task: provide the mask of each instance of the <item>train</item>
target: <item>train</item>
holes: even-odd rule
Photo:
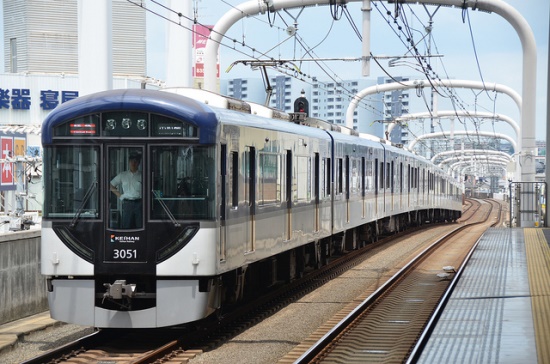
[[[41,246],[41,273],[46,277],[48,302],[52,318],[65,322],[101,328],[151,328],[183,325],[201,320],[262,290],[280,283],[294,280],[328,263],[331,259],[376,241],[379,237],[429,222],[456,221],[462,214],[462,191],[460,183],[427,160],[380,139],[309,117],[302,103],[299,112],[285,112],[193,88],[167,88],[159,90],[133,89],[110,90],[83,96],[60,105],[45,118],[42,127],[44,197]]]

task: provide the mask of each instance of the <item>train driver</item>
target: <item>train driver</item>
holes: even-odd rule
[[[126,229],[141,228],[142,222],[142,177],[139,168],[141,160],[141,156],[135,152],[129,155],[128,166],[128,170],[119,173],[110,181],[110,189],[122,202],[122,228]]]

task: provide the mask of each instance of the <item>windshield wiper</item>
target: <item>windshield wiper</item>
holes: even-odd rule
[[[73,228],[76,226],[76,223],[80,216],[82,212],[84,207],[88,201],[95,190],[95,188],[97,185],[97,180],[95,180],[90,186],[86,192],[80,205],[72,221],[71,222],[70,227]]]
[[[153,195],[154,195],[159,203],[170,219],[174,225],[176,227],[182,226],[176,221],[176,219],[175,218],[168,207],[165,203],[161,198],[160,194],[157,191],[153,190],[152,191]]]

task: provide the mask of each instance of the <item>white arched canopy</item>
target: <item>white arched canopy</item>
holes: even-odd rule
[[[481,149],[461,149],[459,150],[453,150],[445,151],[438,153],[431,158],[431,162],[434,163],[440,158],[443,158],[449,156],[460,156],[473,155],[477,154],[484,155],[492,154],[493,155],[508,156],[512,159],[512,156],[504,152],[499,151],[495,150]]]
[[[403,115],[394,119],[394,121],[388,125],[387,134],[389,135],[394,128],[399,124],[410,120],[430,118],[452,118],[457,117],[480,118],[499,120],[506,122],[513,128],[518,138],[520,137],[520,128],[518,123],[510,117],[503,115],[484,112],[457,110],[449,110],[447,111],[440,111],[415,113]]]
[[[480,131],[474,133],[466,131],[456,131],[453,133],[449,132],[441,132],[426,134],[419,136],[408,145],[407,149],[411,152],[419,141],[425,139],[434,138],[438,138],[451,136],[451,134],[455,135],[463,135],[471,137],[483,136],[504,139],[510,142],[515,151],[517,151],[517,145],[516,141],[512,138],[504,134]]]

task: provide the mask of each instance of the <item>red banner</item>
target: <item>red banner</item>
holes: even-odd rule
[[[1,183],[3,185],[13,185],[13,162],[1,162],[1,168],[2,172]],[[13,137],[6,138],[2,137],[1,140],[2,156],[2,160],[5,160],[6,158],[10,158],[14,156],[13,151]]]
[[[204,52],[208,38],[210,34],[210,30],[214,26],[208,26],[195,24],[193,27],[193,77],[198,78],[204,78]],[[219,55],[217,57],[217,78],[219,78],[220,74]]]

